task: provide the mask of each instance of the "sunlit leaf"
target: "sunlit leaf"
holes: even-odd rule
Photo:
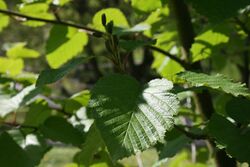
[[[24,105],[34,98],[42,89],[40,88],[35,88],[34,84],[25,88],[19,93],[11,98],[3,99],[0,102],[0,116],[3,117],[8,114],[15,111],[16,110],[23,105]]]
[[[104,31],[105,29],[102,24],[101,18],[104,13],[106,16],[107,23],[111,21],[111,19],[114,23],[114,26],[122,28],[128,28],[129,26],[128,22],[125,16],[120,9],[116,8],[107,8],[99,11],[95,14],[92,21],[95,28],[99,30]]]
[[[174,94],[167,92],[173,88],[172,82],[165,79],[156,79],[151,81],[142,88],[136,80],[126,75],[113,74],[105,77],[98,81],[91,93],[91,99],[89,105],[89,107],[94,114],[97,125],[113,159],[116,160],[144,150],[154,145],[158,141],[164,138],[166,131],[171,129],[173,125],[173,115],[177,114],[178,102],[177,98]]]
[[[214,75],[209,75],[202,73],[198,73],[187,71],[186,71],[178,74],[178,77],[186,81],[192,85],[197,87],[201,87],[202,86],[218,90],[226,93],[231,94],[235,96],[245,96],[250,97],[250,93],[248,89],[246,88],[245,84],[235,83],[231,80],[228,78],[220,74]]]
[[[9,16],[2,14],[0,14],[0,32],[6,27],[8,26],[9,22]],[[7,9],[7,7],[4,1],[2,0],[0,0],[0,9]]]
[[[161,1],[162,0],[132,0],[132,7],[136,9],[137,10],[144,12],[150,12],[157,9],[158,8],[160,8],[162,6]]]
[[[7,75],[14,76],[21,73],[22,69],[23,71],[24,64],[22,59],[12,59],[1,57],[0,58],[0,73],[9,74]]]
[[[195,62],[204,59],[208,58],[211,54],[214,46],[224,43],[226,43],[229,41],[229,37],[224,34],[211,30],[209,30],[199,35],[195,38],[195,42],[192,46],[191,50],[192,56],[192,61]]]
[[[34,17],[46,19],[54,19],[54,16],[48,12],[49,8],[49,4],[40,2],[42,3],[37,2],[37,3],[24,4],[20,5],[20,7],[19,9],[22,14],[28,15]],[[23,23],[23,24],[29,26],[36,27],[45,25],[45,22],[37,21],[30,21],[28,20]]]
[[[46,45],[46,51],[47,53],[46,58],[49,64],[52,68],[57,68],[59,67],[74,57],[78,54],[83,51],[84,47],[88,42],[88,37],[85,32],[83,32],[73,28],[69,28],[65,26],[59,26],[55,25],[51,30],[49,38]]]
[[[35,58],[39,57],[39,53],[36,51],[32,49],[29,49],[25,47],[26,43],[16,43],[14,46],[7,50],[7,53],[6,53],[8,57],[13,58]]]

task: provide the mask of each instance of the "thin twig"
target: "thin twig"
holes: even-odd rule
[[[183,60],[182,60],[176,56],[171,54],[170,53],[163,50],[157,47],[153,46],[147,45],[148,48],[152,50],[156,51],[163,54],[173,60],[178,63],[183,67],[186,69],[190,68],[189,67],[189,64]]]
[[[26,15],[16,12],[13,11],[0,9],[0,13],[11,16],[15,16],[27,19],[28,20],[38,21],[54,24],[63,25],[72,27],[77,28],[83,30],[89,34],[92,35],[95,33],[101,34],[102,36],[103,32],[100,31],[95,29],[84,26],[78,24],[62,21],[46,19],[30,16]]]
[[[1,122],[0,124],[2,125],[9,126],[10,127],[19,129],[20,128],[29,129],[33,129],[35,131],[39,130],[38,129],[38,127],[26,125],[18,124],[19,123],[5,122]]]
[[[208,139],[208,136],[206,135],[195,134],[188,131],[187,131],[181,127],[177,125],[173,126],[182,133],[186,135],[188,137],[192,139],[199,140],[204,139]]]

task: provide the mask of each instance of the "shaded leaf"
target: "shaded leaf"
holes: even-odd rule
[[[36,86],[40,86],[53,83],[59,80],[65,76],[68,73],[79,65],[91,58],[93,57],[78,57],[73,59],[67,63],[65,64],[61,67],[57,69],[50,69],[42,71],[38,78],[36,82]]]
[[[214,23],[219,23],[228,18],[233,17],[237,15],[237,11],[247,6],[248,5],[250,5],[250,2],[246,0],[236,0],[238,1],[232,0],[227,0],[226,3],[226,5],[224,1],[212,0],[207,1],[203,0],[204,1],[198,0],[188,0],[197,11],[198,12],[203,15],[207,17],[209,20],[210,21]]]
[[[0,162],[1,166],[12,167],[32,167],[30,160],[28,156],[24,150],[10,137],[10,135],[5,132],[4,132],[0,134]]]
[[[55,141],[59,141],[63,143],[70,144],[77,146],[80,146],[84,141],[84,137],[82,133],[71,125],[67,120],[61,117],[53,116],[47,119],[41,127],[41,131],[42,133],[45,137]]]
[[[86,140],[85,141],[82,147],[82,151],[79,152],[75,155],[74,160],[78,165],[82,165],[86,166],[86,167],[91,165],[94,159],[94,155],[99,151],[99,148],[104,146],[104,144],[101,137],[99,132],[95,124],[92,124],[92,125],[89,130],[87,134]]]
[[[238,122],[246,125],[250,123],[250,101],[246,99],[242,98],[234,98],[227,102],[226,107],[226,111],[228,115]]]
[[[250,133],[249,129],[244,131],[238,128],[232,123],[228,120],[220,115],[214,114],[210,120],[208,126],[207,126],[209,134],[216,139],[217,142],[226,148],[226,151],[232,156],[241,162],[246,162],[250,163],[250,157],[249,159],[250,152],[250,148],[249,144],[250,138]]]
[[[151,45],[155,43],[155,41],[153,40],[148,41],[146,40],[120,40],[119,43],[120,46],[124,49],[128,51],[132,51],[137,48],[140,47],[142,47],[146,45]]]
[[[116,160],[146,149],[154,145],[158,141],[163,139],[166,131],[171,129],[173,125],[173,115],[177,114],[178,102],[176,95],[167,92],[173,88],[172,82],[165,79],[156,79],[151,81],[142,88],[135,79],[125,75],[114,74],[105,77],[98,81],[91,93],[91,99],[88,107],[93,111],[97,126],[100,131],[103,138],[113,159]]]

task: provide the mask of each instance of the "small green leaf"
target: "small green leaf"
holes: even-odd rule
[[[21,73],[23,69],[24,65],[23,60],[21,59],[12,59],[8,58],[0,57],[0,73],[2,73],[12,76],[14,76]]]
[[[50,139],[55,141],[59,141],[67,144],[71,144],[75,146],[80,146],[84,141],[84,137],[82,133],[71,125],[67,120],[61,117],[53,116],[47,119],[41,127],[41,131],[44,136]]]
[[[120,9],[114,8],[107,8],[99,11],[94,15],[92,22],[93,22],[93,26],[97,29],[103,31],[105,31],[105,29],[102,24],[102,16],[104,13],[106,17],[106,21],[108,24],[111,20],[112,21],[114,22],[114,26],[117,27],[124,28],[128,28],[129,26],[128,22],[125,16]]]
[[[195,38],[195,42],[192,46],[191,50],[192,56],[192,62],[194,62],[208,58],[211,54],[214,46],[224,43],[226,43],[229,41],[229,37],[224,34],[211,30],[209,30],[199,35]]]
[[[32,49],[25,48],[26,43],[16,43],[14,46],[7,50],[7,56],[11,58],[35,58],[39,57],[39,53],[36,51]]]
[[[182,135],[178,137],[177,138],[166,142],[166,143],[163,147],[160,152],[159,158],[162,159],[168,158],[172,157],[187,145],[190,141],[191,140],[184,135]]]
[[[9,16],[2,14],[0,14],[0,32],[6,27],[8,26],[9,22]],[[7,7],[4,1],[2,0],[0,0],[0,9],[7,9]]]
[[[32,167],[30,160],[28,156],[24,150],[12,139],[8,133],[4,132],[2,133],[0,133],[0,162],[1,166],[8,167]]]
[[[20,7],[19,9],[21,13],[30,16],[40,18],[46,19],[50,19],[53,20],[54,18],[54,16],[52,14],[48,13],[49,8],[49,4],[45,3],[42,3],[36,2],[34,3],[27,3],[20,5]],[[45,22],[36,21],[32,21],[28,20],[23,23],[23,24],[29,26],[36,27],[45,25]]]
[[[136,9],[137,10],[144,12],[150,12],[156,10],[158,8],[162,7],[162,5],[161,0],[132,0],[132,7]]]
[[[78,54],[83,51],[84,47],[88,42],[88,37],[86,33],[73,28],[67,28],[69,27],[55,25],[51,30],[49,38],[46,45],[46,51],[47,53],[46,58],[49,64],[52,68],[57,68],[59,67],[74,57]]]
[[[83,145],[82,147],[82,151],[79,152],[75,155],[74,160],[78,165],[82,165],[86,166],[86,167],[91,165],[93,160],[94,160],[94,156],[99,150],[99,148],[104,146],[104,144],[100,135],[100,133],[96,127],[95,123],[94,125],[93,123],[89,130],[87,134],[86,140]]]
[[[250,93],[248,89],[246,88],[245,84],[235,83],[231,80],[228,78],[220,74],[215,75],[211,76],[203,73],[198,73],[187,71],[177,74],[179,78],[184,80],[192,85],[192,86],[199,87],[203,86],[206,87],[221,91],[226,93],[231,94],[235,96],[243,96],[250,97]]]
[[[89,104],[89,108],[93,113],[98,127],[112,157],[112,159],[116,160],[146,149],[154,145],[158,141],[163,139],[166,131],[171,129],[174,122],[173,117],[177,112],[179,102],[174,94],[167,92],[173,88],[173,83],[165,79],[156,79],[151,81],[143,87],[134,79],[126,75],[114,74],[105,77],[98,81],[91,93],[91,99]]]
[[[29,105],[29,110],[25,116],[25,120],[23,124],[24,125],[37,127],[43,124],[44,121],[52,114],[52,110],[48,107],[48,103],[45,101],[41,99],[39,99]]]
[[[81,64],[90,58],[93,58],[91,57],[78,57],[73,59],[59,68],[57,69],[50,69],[42,71],[37,80],[36,85],[36,86],[40,86],[53,83],[64,77],[64,76],[72,70],[77,66]]]
[[[70,113],[74,113],[80,109],[82,107],[86,107],[89,101],[90,97],[90,92],[87,90],[85,90],[80,92],[76,94],[75,94],[64,102],[65,105],[64,106],[65,111]]]

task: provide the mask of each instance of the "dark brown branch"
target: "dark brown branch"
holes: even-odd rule
[[[195,140],[204,140],[210,138],[206,135],[195,134],[185,130],[185,129],[177,125],[174,125],[175,128],[179,131],[184,134],[188,137]]]
[[[176,56],[171,54],[170,53],[163,50],[159,48],[154,46],[148,46],[150,45],[146,46],[152,50],[156,51],[163,54],[173,60],[178,63],[183,67],[186,69],[190,68],[189,67],[189,64],[187,63],[183,60],[182,60]]]
[[[39,18],[31,16],[26,15],[16,12],[13,11],[0,9],[0,13],[11,16],[16,16],[22,18],[24,18],[28,20],[39,21],[47,23],[61,25],[77,28],[83,30],[89,34],[92,35],[94,35],[94,33],[101,35],[103,34],[103,32],[96,30],[95,29],[84,26],[77,24],[72,23],[63,21],[54,20]]]
[[[35,131],[39,130],[37,129],[39,128],[34,126],[24,125],[20,124],[11,122],[3,122],[1,123],[0,124],[3,125],[8,126],[14,128],[21,129],[19,128],[28,129],[33,129]]]

